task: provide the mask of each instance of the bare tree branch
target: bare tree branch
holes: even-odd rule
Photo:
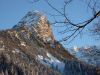
[[[57,8],[53,5],[51,5],[53,4],[48,1],[50,0],[42,0],[45,1],[49,6],[50,8],[51,6],[52,10],[53,10],[57,13],[55,14],[51,14],[50,12],[50,15],[54,18],[54,22],[50,23],[53,25],[57,27],[67,27],[62,31],[59,33],[64,34],[66,33],[67,34],[66,37],[65,37],[61,40],[60,41],[60,42],[64,41],[68,41],[69,40],[70,41],[77,37],[84,29],[85,28],[87,28],[85,27],[91,24],[89,23],[91,23],[96,19],[99,17],[100,17],[100,7],[98,11],[97,6],[97,5],[99,1],[97,0],[88,0],[89,1],[86,0],[85,1],[87,1],[87,5],[88,7],[91,11],[90,12],[92,11],[93,14],[91,18],[79,23],[73,23],[73,21],[71,21],[68,17],[68,15],[66,11],[67,11],[67,6],[71,4],[74,0],[63,0],[64,4],[62,10],[58,10],[58,8]],[[63,19],[59,21],[57,18],[58,16],[59,18],[59,16]],[[81,0],[83,1],[84,1],[84,0]]]

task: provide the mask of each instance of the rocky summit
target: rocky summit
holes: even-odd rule
[[[54,38],[52,33],[50,25],[48,21],[45,16],[41,13],[37,11],[32,11],[30,12],[29,12],[25,15],[27,16],[24,16],[18,24],[13,27],[14,28],[20,29],[18,28],[22,27],[26,27],[26,31],[27,30],[35,34],[33,35],[37,37],[40,39],[44,42],[46,43],[47,42],[52,42],[53,43]]]
[[[50,24],[46,17],[45,17],[43,13],[36,11],[30,11],[22,18],[20,22],[10,29],[0,31],[0,75],[100,75],[100,67],[96,67],[92,65],[85,63],[84,63],[74,56],[69,53],[58,41],[56,41],[53,35],[52,30],[50,26]]]

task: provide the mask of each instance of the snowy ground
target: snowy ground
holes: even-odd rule
[[[65,65],[64,63],[60,61],[49,53],[47,51],[47,55],[46,53],[47,57],[43,57],[42,55],[37,55],[37,59],[43,64],[47,65],[55,69],[61,71],[59,72],[63,72]]]

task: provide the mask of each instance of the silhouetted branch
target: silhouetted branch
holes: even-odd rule
[[[66,12],[68,5],[69,5],[75,0],[63,0],[64,5],[63,6],[62,10],[60,10],[53,5],[53,4],[48,1],[50,0],[42,0],[45,1],[49,6],[50,8],[51,6],[52,10],[53,10],[57,13],[55,14],[51,13],[53,14],[50,13],[49,15],[54,18],[54,20],[51,24],[57,27],[67,27],[62,31],[59,33],[64,34],[66,33],[67,34],[66,37],[65,37],[61,40],[65,41],[73,39],[77,36],[82,32],[84,28],[87,28],[85,27],[91,24],[89,23],[91,23],[100,16],[100,10],[97,9],[97,5],[99,1],[97,0],[88,0],[87,2],[87,0],[86,1],[87,7],[91,10],[89,11],[93,13],[91,18],[88,19],[84,21],[79,23],[75,23],[68,18],[68,14],[65,14],[68,12]],[[58,17],[60,16],[62,19],[59,21]],[[81,0],[81,1],[85,1],[85,0]]]
[[[91,0],[89,1],[88,6],[94,13],[93,13],[93,17],[90,18],[90,19],[87,20],[80,23],[79,23],[76,24],[72,22],[71,20],[68,19],[68,16],[66,15],[66,9],[68,4],[69,5],[73,0],[65,0],[64,5],[63,5],[63,11],[61,11],[56,8],[49,1],[45,0],[46,3],[51,7],[52,9],[55,10],[58,14],[62,15],[62,16],[65,20],[64,21],[57,21],[55,20],[55,22],[50,24],[64,24],[65,25],[66,24],[66,28],[69,25],[69,26],[74,26],[71,28],[70,29],[67,28],[61,32],[63,34],[63,33],[68,33],[68,32],[71,32],[69,36],[67,36],[66,37],[62,39],[63,41],[69,40],[70,38],[75,38],[77,35],[80,34],[87,25],[89,25],[92,21],[98,17],[98,15],[100,15],[100,11],[96,11],[95,7],[96,7],[96,3],[98,3],[95,0],[93,6],[91,6]],[[79,32],[78,31],[79,31]],[[78,33],[77,32],[78,32]],[[76,35],[75,34],[76,34]]]

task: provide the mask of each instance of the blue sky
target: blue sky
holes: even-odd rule
[[[32,0],[0,0],[0,29],[6,29],[10,28],[19,22],[20,20],[28,11],[35,10],[41,11],[47,13],[45,14],[50,13],[57,13],[51,9],[46,3],[41,0],[37,3],[33,3],[29,2]],[[76,22],[80,22],[91,17],[91,12],[90,14],[89,10],[85,9],[87,8],[85,4],[86,3],[80,2],[77,0],[71,4],[68,8],[68,13],[71,20],[76,23]],[[94,45],[100,45],[100,41],[96,40],[89,34],[87,34],[88,29],[87,31],[86,29],[86,31],[82,33],[86,34],[82,36],[82,38],[77,37],[74,41],[67,45],[65,46],[68,47],[76,46],[80,47],[78,46]],[[51,2],[53,5],[59,9],[60,9],[60,7],[63,3],[62,4],[62,0],[51,0]],[[58,30],[60,30],[60,28],[53,28],[54,34],[55,34],[55,38],[58,39],[62,37],[61,34],[57,33]],[[52,21],[52,17],[51,19],[49,15],[46,15],[50,21]]]

